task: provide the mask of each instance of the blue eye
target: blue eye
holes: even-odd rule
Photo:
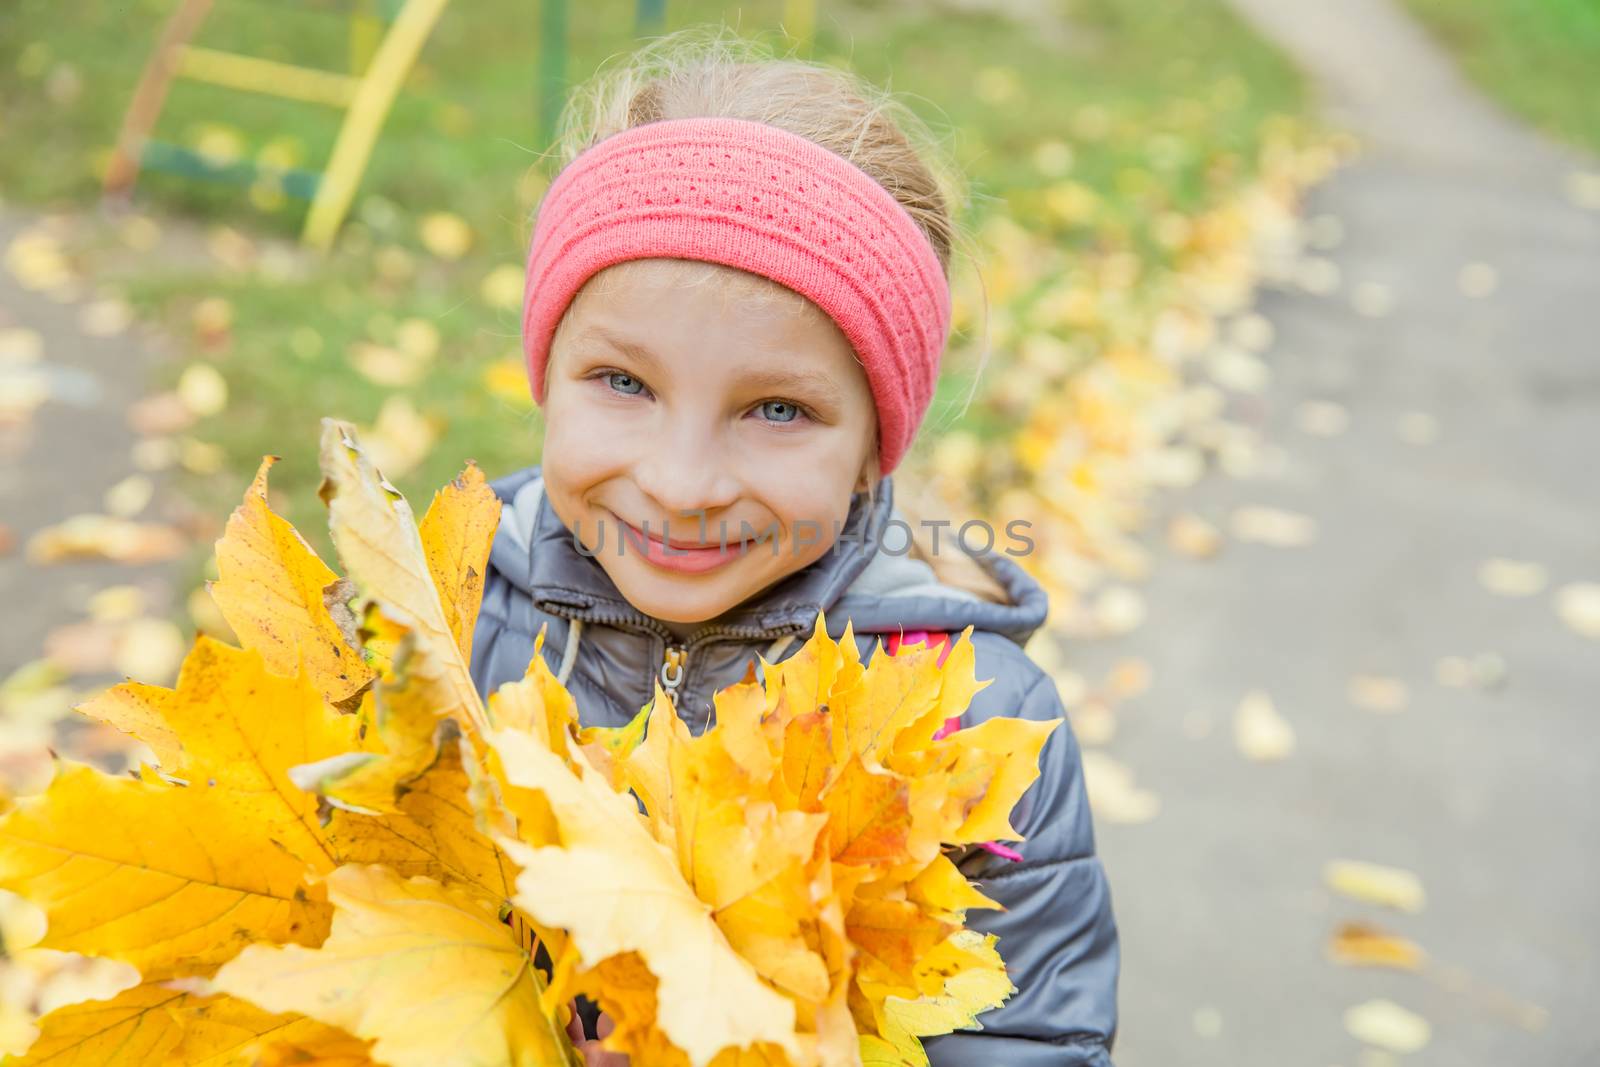
[[[643,385],[639,380],[623,372],[611,372],[608,376],[608,384],[618,392],[630,395],[634,395],[642,391]]]
[[[795,404],[783,401],[767,401],[762,404],[762,413],[771,421],[783,423],[792,421],[799,416],[799,409]]]

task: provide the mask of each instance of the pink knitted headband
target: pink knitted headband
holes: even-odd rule
[[[886,475],[899,464],[931,402],[951,317],[949,289],[936,252],[916,222],[892,194],[852,163],[810,140],[764,122],[717,117],[655,121],[625,130],[589,147],[557,175],[541,204],[528,258],[523,315],[523,339],[534,400],[543,404],[549,343],[572,298],[592,274],[625,260],[662,257],[717,262],[767,277],[811,299],[839,325],[864,366],[878,413],[881,469]]]

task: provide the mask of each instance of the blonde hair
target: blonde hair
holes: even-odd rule
[[[956,252],[978,263],[975,241],[962,227],[958,212],[969,204],[970,186],[934,131],[904,102],[855,73],[789,55],[775,55],[767,44],[739,36],[724,24],[694,26],[655,38],[599,68],[592,77],[572,90],[559,117],[555,141],[550,150],[563,168],[589,147],[612,135],[649,122],[682,118],[731,117],[762,122],[798,134],[846,159],[888,190],[911,216],[935,250],[948,282]],[[932,553],[921,524],[913,522],[913,553],[928,562],[945,581],[988,599],[1006,602],[1005,594],[981,566],[963,553]],[[754,295],[783,288],[767,279],[752,278],[746,288]],[[987,361],[987,347],[981,349],[968,404]],[[746,273],[709,264],[706,276]],[[876,478],[868,486],[869,499],[875,492]]]

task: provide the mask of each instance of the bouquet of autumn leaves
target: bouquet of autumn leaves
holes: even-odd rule
[[[573,996],[590,996],[617,1024],[607,1043],[640,1067],[926,1065],[919,1038],[966,1027],[1013,992],[994,939],[963,928],[966,910],[993,906],[955,867],[952,849],[1014,835],[1007,815],[1032,780],[1052,723],[1002,719],[948,733],[977,690],[969,630],[945,659],[922,647],[860,663],[852,634],[831,641],[822,622],[795,656],[715,695],[716,726],[691,737],[662,689],[627,727],[588,729],[536,650],[526,674],[480,702],[467,667],[499,503],[474,464],[436,496],[419,527],[402,496],[371,466],[348,424],[324,419],[321,494],[346,576],[335,576],[267,502],[268,457],[217,545],[220,578],[209,589],[244,647],[200,636],[183,662],[175,689],[125,682],[79,709],[138,737],[158,760],[125,777],[62,761],[47,792],[19,800],[0,822],[0,885],[39,906],[48,922],[41,946],[132,963],[142,980],[114,997],[52,1011],[18,1064],[578,1065],[565,1029]],[[541,942],[551,968],[533,964]]]

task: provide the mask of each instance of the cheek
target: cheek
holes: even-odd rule
[[[842,529],[848,513],[854,479],[832,471],[812,469],[778,472],[766,480],[768,488],[766,503],[774,511],[783,527],[796,532],[800,523],[814,524],[825,542],[832,540],[835,523]]]
[[[564,383],[548,396],[544,412],[542,467],[547,482],[553,491],[580,492],[599,481],[611,476],[624,465],[626,450],[615,426],[584,397],[581,389],[573,389],[569,383]]]

